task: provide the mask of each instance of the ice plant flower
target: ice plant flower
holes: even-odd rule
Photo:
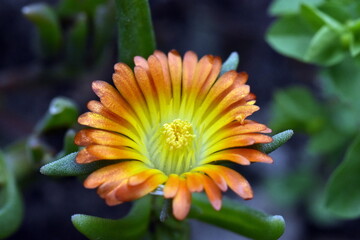
[[[180,221],[187,216],[191,203],[191,193],[205,191],[214,209],[220,210],[222,201],[222,191],[226,191],[228,187],[244,199],[251,199],[253,195],[250,185],[244,177],[234,170],[219,164],[224,160],[247,166],[252,162],[272,163],[271,157],[252,148],[252,144],[272,142],[272,138],[263,133],[269,133],[270,129],[264,125],[246,118],[259,109],[255,104],[255,95],[251,93],[247,81],[247,74],[231,71],[219,76],[222,65],[220,58],[209,55],[204,56],[199,60],[195,52],[187,51],[183,58],[174,50],[166,54],[157,50],[147,60],[141,57],[134,57],[135,66],[134,70],[122,63],[116,63],[113,81],[116,88],[103,81],[95,81],[91,86],[101,101],[90,101],[87,106],[90,111],[80,116],[77,122],[90,128],[79,131],[75,138],[75,144],[85,147],[77,154],[76,161],[81,164],[104,160],[119,160],[90,174],[84,182],[85,188],[98,188],[97,192],[110,206],[140,198],[163,185],[163,197],[172,200],[173,215]]]

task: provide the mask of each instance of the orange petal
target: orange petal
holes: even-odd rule
[[[210,122],[208,121],[204,121],[200,123],[206,128],[206,132],[204,132],[205,141],[215,134],[223,128],[231,123],[235,121],[239,121],[242,125],[245,120],[245,118],[249,116],[254,113],[254,112],[259,110],[259,107],[255,105],[244,105],[241,103],[236,103],[233,107],[233,105],[219,114],[218,117],[213,119],[214,120]]]
[[[251,162],[258,162],[269,163],[273,163],[273,159],[268,155],[264,153],[254,149],[240,148],[241,149],[236,149],[228,150],[234,153],[242,156],[249,160]]]
[[[158,169],[147,169],[130,177],[128,181],[128,184],[131,186],[133,186],[141,184],[147,180],[151,177],[156,174],[163,173]]]
[[[185,176],[186,176],[186,180],[187,186],[190,192],[201,192],[203,189],[203,184],[198,177],[197,178],[198,173],[186,173]]]
[[[74,140],[75,144],[82,146],[95,145],[103,145],[117,147],[123,147],[125,146],[130,147],[139,151],[140,151],[139,145],[132,140],[122,135],[115,133],[107,131],[95,129],[84,129],[79,131],[76,135]]]
[[[90,174],[84,182],[84,186],[87,188],[95,188],[104,183],[109,182],[118,182],[133,175],[146,169],[149,169],[146,165],[141,162],[137,161],[124,161],[126,162],[122,162],[110,165],[99,169]]]
[[[157,90],[158,95],[160,104],[160,107],[165,107],[170,99],[171,99],[171,85],[168,72],[164,72],[161,62],[156,56],[152,55],[148,58],[148,62],[150,69],[151,76],[154,81],[156,90]]]
[[[186,97],[186,94],[189,93],[190,86],[194,76],[198,59],[197,55],[193,52],[191,51],[187,51],[184,56],[183,59],[183,66],[182,81],[183,93],[183,97],[187,98]]]
[[[176,174],[171,174],[170,173],[169,178],[165,185],[164,190],[164,197],[167,198],[173,198],[176,194],[178,190],[179,186],[179,184],[180,180],[178,175]]]
[[[134,59],[135,66],[138,66],[142,68],[148,73],[149,73],[149,67],[148,63],[146,59],[140,56],[135,56]]]
[[[209,136],[210,132],[209,130],[206,135],[210,137],[206,141],[212,142],[232,136],[241,134],[250,133],[269,133],[272,131],[266,125],[262,124],[249,120],[244,120],[244,122],[242,125],[239,121],[234,121],[225,126],[214,133],[213,131],[211,136]]]
[[[113,121],[128,128],[130,128],[134,131],[134,127],[127,121],[123,118],[119,116],[110,110],[105,107],[101,102],[93,100],[92,100],[88,102],[87,106],[89,110],[100,115],[104,116],[104,117]]]
[[[272,141],[272,138],[269,136],[261,134],[254,133],[252,134],[245,134],[233,136],[223,139],[215,143],[209,144],[209,146],[206,150],[205,152],[206,152],[205,156],[207,156],[215,152],[230,148],[241,147],[252,145],[258,143],[268,143]]]
[[[222,62],[220,57],[215,57],[213,60],[213,64],[211,72],[201,87],[198,95],[197,102],[196,106],[197,105],[198,107],[199,103],[202,103],[206,95],[215,82],[218,77],[219,74],[222,66]]]
[[[80,124],[91,127],[110,131],[117,132],[127,136],[137,142],[140,142],[140,139],[138,135],[125,126],[117,122],[115,122],[99,114],[90,112],[87,112],[78,117],[78,121]]]
[[[159,173],[152,176],[148,179],[142,183],[134,186],[132,186],[128,184],[128,179],[124,180],[124,184],[122,184],[115,190],[115,195],[118,200],[123,202],[127,201],[131,201],[142,197],[156,189],[158,186],[166,181],[168,177],[162,173]]]
[[[115,71],[113,75],[113,80],[115,85],[117,89],[127,102],[132,108],[137,115],[140,120],[141,118],[141,123],[145,125],[145,128],[149,127],[148,118],[149,114],[145,100],[136,80],[132,70],[126,64],[122,63],[118,63],[114,65]]]
[[[248,182],[244,177],[235,171],[229,168],[217,165],[213,167],[224,177],[229,187],[236,193],[241,197],[247,200],[247,199],[251,199],[253,196],[252,190],[249,183]]]
[[[238,148],[234,149],[228,149],[214,153],[209,156],[202,161],[201,160],[201,164],[204,164],[209,163],[215,161],[227,160],[230,161],[243,165],[249,165],[251,161],[252,162],[257,162],[272,163],[273,161],[271,157],[266,154],[254,149],[241,148]]]
[[[208,166],[210,165],[203,165],[205,166],[201,166],[194,169],[191,171],[200,171],[207,174],[216,184],[221,190],[225,192],[227,189],[227,184],[223,176],[216,171],[211,167],[209,168]]]
[[[132,108],[120,94],[115,88],[108,83],[103,81],[93,81],[92,86],[93,90],[100,99],[101,102],[104,106],[112,111],[119,116],[123,117],[125,119],[129,122],[134,126],[139,125],[137,124],[141,123],[136,116]]]
[[[173,213],[174,217],[178,220],[182,220],[185,219],[188,214],[190,210],[191,202],[191,194],[188,188],[187,187],[185,179],[180,178],[179,187],[176,195],[173,200]]]
[[[171,81],[169,69],[167,56],[162,52],[157,50],[156,49],[153,55],[158,59],[162,70],[163,79],[166,88],[164,89],[167,93],[168,100],[172,98],[172,83]]]
[[[212,163],[210,162],[219,161],[229,161],[242,165],[250,165],[250,161],[244,157],[240,155],[229,152],[226,150],[222,151],[216,152],[205,158],[201,161],[201,164]]]
[[[79,152],[76,159],[77,163],[87,163],[99,160],[112,160],[129,159],[138,160],[148,164],[151,166],[152,165],[150,161],[143,155],[129,148],[123,147],[112,147],[100,145],[92,145],[88,146]],[[88,156],[90,155],[91,157]]]
[[[221,209],[222,201],[222,195],[220,190],[216,184],[215,185],[214,181],[207,176],[206,175],[202,175],[202,181],[204,185],[204,188],[210,202],[215,210],[219,210]]]
[[[182,68],[182,64],[181,57],[177,51],[173,50],[168,53],[168,61],[169,69],[172,85],[172,92],[175,109],[179,108],[181,96],[181,82]]]
[[[201,105],[201,111],[197,111],[197,116],[203,116],[213,102],[217,99],[222,99],[221,95],[225,93],[228,88],[233,84],[237,76],[237,75],[236,71],[229,71],[222,75],[215,83],[211,88],[202,104]]]
[[[149,112],[152,113],[158,112],[159,107],[158,104],[157,92],[155,88],[155,85],[147,72],[143,67],[137,66],[134,69],[136,79],[145,98],[149,109]],[[151,114],[152,118],[154,114]]]

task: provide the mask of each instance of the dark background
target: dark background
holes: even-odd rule
[[[193,50],[200,56],[207,54],[219,55],[224,59],[234,50],[240,54],[239,70],[249,73],[249,83],[258,100],[258,105],[263,109],[253,117],[267,123],[270,116],[270,102],[275,91],[294,84],[306,85],[316,89],[314,82],[315,68],[284,57],[274,52],[264,40],[264,35],[272,20],[266,11],[271,1],[237,0],[200,0],[196,1],[186,0],[150,0],[153,21],[157,42],[157,48],[165,52],[175,48],[182,54],[188,50]],[[112,61],[100,71],[83,74],[77,79],[66,79],[62,82],[50,83],[35,80],[38,72],[38,60],[34,45],[36,31],[33,25],[22,16],[21,7],[37,1],[21,0],[2,0],[0,6],[0,149],[19,139],[29,135],[37,122],[45,113],[52,98],[59,96],[66,96],[72,98],[79,104],[82,113],[85,109],[86,102],[96,97],[90,90],[90,83],[95,79],[111,80],[112,66],[116,61],[116,47],[114,43]],[[80,213],[103,217],[118,218],[125,214],[130,204],[113,207],[107,207],[94,191],[83,189],[80,179],[72,178],[53,179],[34,173],[22,187],[25,201],[25,219],[19,231],[8,239],[85,239],[71,224],[70,215]],[[300,207],[289,212],[272,206],[268,196],[255,188],[255,199],[248,204],[264,209],[269,213],[284,215],[287,225],[286,233],[281,239],[299,240],[304,239],[336,239],[340,240],[357,239],[353,232],[359,222],[351,221],[333,226],[321,226],[311,223]],[[267,172],[286,171],[290,161],[296,161],[295,153],[301,146],[302,136],[293,139],[283,150],[275,152],[273,156],[277,163],[269,167],[258,168]],[[203,225],[194,221],[193,239],[243,239]],[[260,184],[265,178],[260,174],[254,174],[256,167],[246,175],[251,183]],[[49,4],[56,4],[58,1],[52,0]]]

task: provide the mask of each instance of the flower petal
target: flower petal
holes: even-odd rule
[[[217,185],[216,185],[212,179],[205,175],[202,175],[202,183],[203,181],[205,191],[211,204],[215,210],[219,210],[221,209],[222,201],[222,195],[220,190]]]
[[[186,180],[182,178],[180,178],[179,187],[176,195],[173,200],[173,213],[174,217],[178,220],[183,220],[188,214],[190,209],[191,203],[191,194],[186,184]]]
[[[99,114],[90,112],[88,112],[83,114],[78,118],[78,122],[83,125],[99,129],[101,129],[109,131],[117,132],[127,136],[137,142],[141,142],[140,139],[139,135],[138,135],[130,129],[118,122],[113,121]]]
[[[170,173],[169,178],[165,185],[164,190],[164,197],[167,198],[173,198],[176,194],[178,190],[179,186],[180,179],[178,175],[176,174],[171,174]]]
[[[181,57],[177,51],[173,50],[168,53],[168,63],[172,86],[172,93],[174,104],[174,108],[179,110],[181,98],[181,90],[182,78],[181,80],[182,74],[182,64]]]
[[[204,152],[204,156],[208,156],[213,153],[226,149],[230,148],[241,147],[252,145],[256,143],[267,143],[272,142],[272,138],[269,136],[261,134],[253,133],[248,133],[250,134],[245,134],[232,136],[221,140],[208,146],[205,150]]]
[[[84,186],[87,188],[95,188],[102,184],[106,182],[118,182],[133,175],[146,169],[149,169],[146,165],[141,162],[137,161],[124,161],[126,162],[122,162],[110,165],[99,169],[90,174],[84,182]]]
[[[156,189],[157,186],[163,183],[167,180],[168,177],[162,173],[159,173],[152,176],[142,183],[134,186],[129,185],[128,183],[128,179],[124,179],[124,184],[122,184],[117,188],[114,190],[116,198],[120,201],[130,201],[135,200],[142,197]]]
[[[84,129],[79,131],[76,135],[74,140],[75,144],[82,146],[95,145],[102,145],[116,147],[130,147],[137,150],[137,151],[141,151],[139,145],[129,138],[119,134],[107,131],[95,129]]]
[[[200,192],[204,189],[203,184],[201,181],[197,176],[199,173],[194,172],[190,172],[190,173],[183,174],[186,176],[186,180],[187,186],[190,192]]]
[[[143,171],[133,175],[130,178],[129,176],[128,182],[129,186],[135,186],[141,184],[146,181],[151,177],[155,175],[163,172],[158,169],[147,169]]]
[[[216,165],[214,169],[218,169],[217,170],[225,179],[225,180],[230,188],[241,197],[245,199],[246,200],[251,199],[253,196],[252,190],[247,180],[241,175],[235,171],[229,168],[217,165]]]
[[[221,190],[224,192],[227,190],[227,184],[224,177],[216,171],[212,168],[214,167],[207,167],[213,165],[204,165],[191,170],[194,172],[200,171],[208,175],[216,184],[220,189]]]
[[[88,146],[79,152],[76,158],[77,163],[88,163],[99,160],[118,160],[123,159],[134,160],[138,160],[148,164],[149,164],[150,167],[152,165],[150,161],[143,155],[129,148],[123,147],[112,147],[100,145],[92,145]]]

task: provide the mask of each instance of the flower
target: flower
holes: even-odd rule
[[[85,147],[77,154],[76,161],[81,164],[104,160],[119,160],[90,174],[84,182],[85,188],[98,188],[97,192],[110,205],[115,205],[140,198],[162,186],[164,198],[172,199],[173,215],[180,221],[188,215],[191,203],[191,193],[205,191],[214,209],[220,210],[222,202],[222,191],[226,191],[228,187],[244,199],[250,199],[254,196],[247,180],[237,172],[229,168],[218,164],[222,161],[229,161],[246,166],[253,162],[272,163],[271,157],[250,147],[252,144],[272,142],[272,138],[264,134],[272,131],[266,125],[245,119],[260,108],[255,105],[255,95],[251,93],[249,86],[245,84],[247,80],[247,74],[230,71],[219,76],[222,65],[221,58],[207,55],[198,60],[197,55],[191,51],[186,52],[183,59],[174,49],[167,54],[156,50],[147,60],[141,57],[134,57],[135,66],[134,71],[124,63],[116,63],[113,78],[116,88],[103,81],[93,81],[92,88],[101,101],[90,101],[87,106],[90,111],[80,116],[77,122],[90,128],[79,131],[75,138],[75,144]]]

